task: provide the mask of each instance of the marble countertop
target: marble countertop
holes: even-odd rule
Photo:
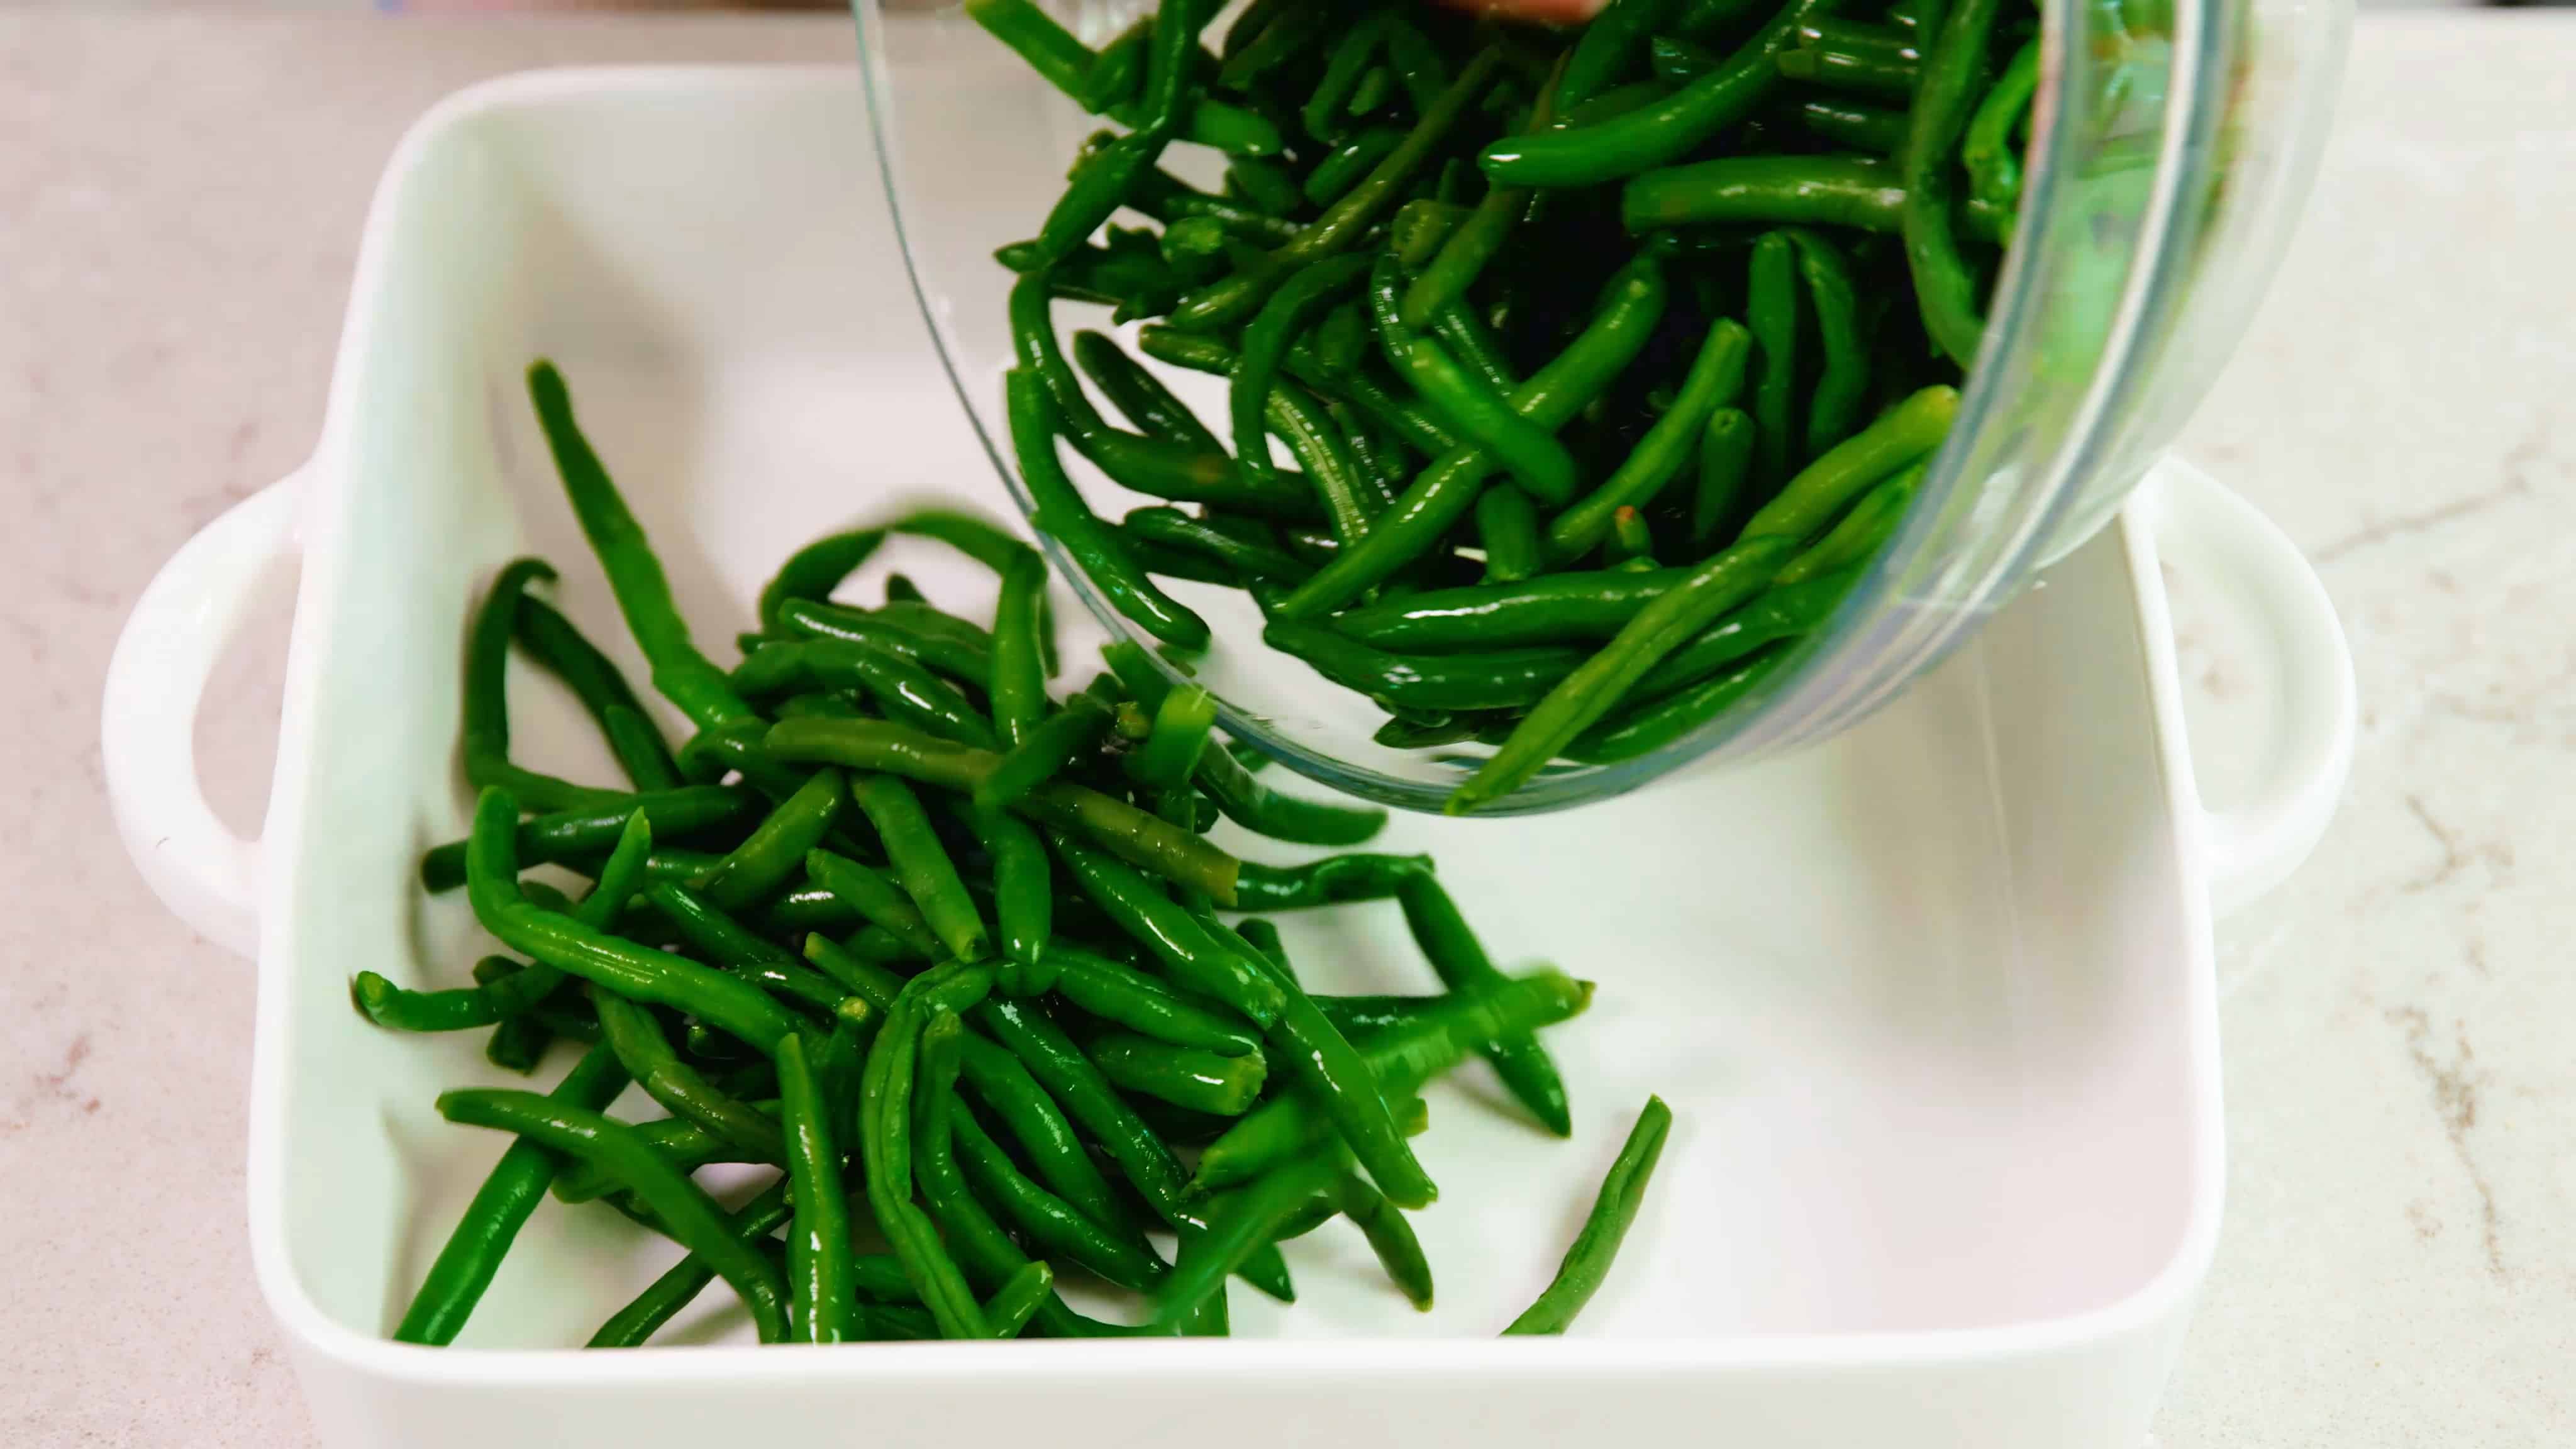
[[[2576,15],[2369,15],[2363,19],[2315,204],[2249,340],[2188,432],[2187,450],[2266,508],[2316,559],[2352,636],[2363,712],[2351,787],[2334,830],[2298,877],[2218,931],[2231,1185],[2223,1241],[2154,1438],[2168,1448],[2569,1444],[2576,1428],[2576,977],[2562,954],[2576,847],[2576,275]],[[242,1212],[250,971],[161,912],[108,827],[96,740],[98,687],[114,634],[144,580],[196,527],[301,461],[316,433],[367,195],[399,131],[437,96],[482,76],[537,65],[601,61],[849,59],[847,24],[829,19],[391,22],[359,17],[0,15],[0,500],[0,662],[17,742],[0,809],[0,1248],[14,1299],[0,1323],[0,1444],[304,1444],[311,1435],[249,1267]],[[198,751],[218,808],[248,829],[265,800],[288,596],[282,581],[211,693]],[[2197,719],[2224,720],[2233,680],[2185,631]]]

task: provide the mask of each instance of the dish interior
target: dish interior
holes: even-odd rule
[[[2182,1251],[2201,1168],[2188,930],[2134,583],[2116,534],[2085,547],[1906,698],[1827,746],[1751,769],[1684,776],[1580,812],[1490,823],[1400,816],[1372,849],[1427,850],[1500,961],[1549,960],[1600,985],[1592,1012],[1548,1036],[1577,1102],[1576,1139],[1554,1141],[1516,1117],[1479,1063],[1434,1090],[1422,1155],[1444,1192],[1416,1223],[1440,1282],[1436,1312],[1411,1312],[1346,1226],[1289,1245],[1301,1299],[1292,1312],[1236,1286],[1239,1335],[1489,1336],[1542,1287],[1646,1094],[1669,1100],[1678,1126],[1623,1258],[1578,1331],[1627,1337],[1734,1338],[2000,1327],[2103,1309],[2138,1291]],[[348,976],[369,967],[412,986],[457,986],[489,944],[457,895],[424,901],[413,884],[419,851],[460,833],[468,805],[454,739],[462,634],[477,592],[507,557],[536,551],[563,568],[558,602],[643,685],[646,675],[565,507],[524,400],[522,369],[541,353],[563,365],[585,425],[651,534],[703,647],[724,661],[770,567],[813,534],[930,499],[1011,516],[923,332],[883,210],[856,81],[818,75],[662,84],[645,74],[624,85],[520,83],[434,126],[380,221],[388,243],[360,296],[315,518],[322,542],[300,606],[314,683],[301,804],[262,989],[286,993],[280,1170],[290,1270],[320,1310],[360,1334],[385,1333],[502,1142],[435,1117],[433,1097],[453,1085],[524,1083],[483,1063],[480,1034],[400,1037],[369,1026],[349,1006]],[[602,1206],[539,1210],[461,1342],[479,1346],[573,1346],[676,1255]],[[1309,986],[1330,991],[1435,991],[1390,902],[1279,921]],[[513,661],[514,748],[522,763],[605,782],[617,777],[567,695]],[[925,545],[891,549],[851,590],[871,601],[889,565],[953,608],[988,609],[989,579]],[[748,1338],[719,1288],[665,1342]],[[1099,633],[1065,592],[1067,688],[1089,677]]]

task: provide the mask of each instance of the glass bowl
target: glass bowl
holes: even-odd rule
[[[2241,336],[2308,192],[2350,29],[2349,0],[2043,0],[2045,36],[2018,221],[1956,422],[1902,528],[1825,627],[1733,709],[1657,752],[1602,766],[1558,762],[1479,815],[1560,809],[1621,793],[1685,766],[1747,763],[1841,731],[1894,696],[2108,519],[2185,420]],[[1002,377],[1014,360],[1005,305],[1011,277],[991,253],[1035,232],[1081,142],[1101,125],[950,4],[924,8],[856,0],[879,158],[915,291],[954,385],[1015,501],[1030,510],[1002,416]],[[1168,592],[1206,617],[1216,642],[1189,663],[1232,735],[1326,785],[1392,806],[1434,811],[1488,753],[1476,745],[1400,750],[1375,741],[1381,709],[1262,642],[1260,610],[1235,589],[1167,580]],[[1052,13],[1086,44],[1099,45],[1153,7],[1141,0],[1058,1]],[[1116,487],[1068,451],[1067,460],[1095,511],[1109,518],[1157,500]],[[1151,645],[1048,539],[1055,564],[1109,630]],[[1154,366],[1207,419],[1225,417],[1223,380]],[[1187,179],[1214,186],[1216,153],[1176,144],[1165,163]],[[1108,311],[1058,302],[1058,321],[1108,328]]]

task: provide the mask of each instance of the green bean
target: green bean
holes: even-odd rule
[[[465,775],[476,788],[492,785],[507,787],[533,809],[552,812],[615,802],[617,793],[583,786],[514,765],[509,758],[509,730],[504,675],[508,647],[522,597],[530,582],[554,580],[555,570],[539,558],[521,558],[503,567],[477,613],[469,633],[460,734]]]
[[[1211,451],[1221,445],[1182,401],[1150,372],[1127,355],[1115,340],[1098,331],[1082,330],[1073,334],[1073,357],[1081,369],[1125,416],[1143,432],[1188,447]]]
[[[2018,201],[2021,189],[2021,159],[2010,140],[2012,129],[2026,117],[2037,89],[2040,40],[2035,36],[2020,47],[1977,106],[1961,139],[1960,162],[1969,174],[1973,199],[2009,207]]]
[[[1731,403],[1740,391],[1753,335],[1730,319],[1721,319],[1710,328],[1675,400],[1600,487],[1551,521],[1546,538],[1550,554],[1557,559],[1577,559],[1598,546],[1612,516],[1622,507],[1644,508],[1676,477],[1695,452],[1709,417],[1720,407]]]
[[[1016,1338],[1042,1307],[1053,1301],[1053,1276],[1050,1264],[1034,1260],[1013,1274],[985,1303],[984,1308],[992,1336],[997,1339]]]
[[[1746,523],[1742,536],[1746,541],[1771,536],[1802,540],[1826,526],[1859,495],[1908,464],[1938,448],[1956,414],[1959,396],[1954,388],[1938,385],[1913,393],[1855,435],[1832,448],[1808,466]]]
[[[965,800],[953,801],[953,813],[982,844],[992,864],[996,916],[1005,973],[1037,964],[1053,932],[1053,874],[1043,842],[1030,825],[1005,810],[981,810]]]
[[[1499,395],[1519,386],[1520,379],[1503,353],[1503,347],[1488,325],[1463,302],[1453,302],[1435,311],[1430,326],[1431,335],[1453,354],[1461,365]]]
[[[1050,945],[1040,965],[1044,985],[1089,1014],[1175,1046],[1199,1049],[1227,1056],[1243,1056],[1258,1052],[1259,1038],[1220,1013],[1201,1006],[1131,967],[1070,946]]]
[[[1394,507],[1376,521],[1368,538],[1346,549],[1278,604],[1275,617],[1301,623],[1340,607],[1432,549],[1470,509],[1495,460],[1482,447],[1458,448],[1425,469]],[[1514,411],[1550,432],[1572,419],[1616,378],[1647,340],[1663,310],[1667,291],[1658,262],[1643,254],[1612,279],[1603,303],[1579,337],[1507,399]]]
[[[1591,987],[1549,969],[1518,977],[1492,990],[1426,999],[1424,1008],[1405,1023],[1364,1039],[1358,1050],[1390,1098],[1417,1092],[1424,1083],[1455,1068],[1484,1043],[1569,1019],[1587,1006]],[[1248,1113],[1202,1154],[1192,1187],[1209,1192],[1246,1182],[1324,1141],[1333,1126],[1312,1098],[1294,1094],[1279,1096]]]
[[[496,1274],[513,1241],[562,1165],[563,1157],[547,1145],[523,1136],[504,1151],[434,1260],[393,1334],[395,1341],[443,1346],[452,1342]],[[561,1082],[547,1101],[560,1106],[593,1111],[603,1109],[625,1086],[626,1078],[613,1053],[594,1046]]]
[[[1266,1074],[1266,1061],[1259,1052],[1226,1055],[1198,1048],[1179,1046],[1139,1034],[1112,1032],[1095,1037],[1084,1048],[1106,1078],[1122,1089],[1214,1115],[1236,1116],[1247,1110],[1258,1096]]]
[[[608,991],[593,994],[605,1043],[616,1053],[623,1068],[654,1100],[676,1116],[699,1125],[754,1161],[784,1165],[779,1123],[720,1091],[680,1058],[650,1010]]]
[[[1410,932],[1444,986],[1452,992],[1480,992],[1498,988],[1510,979],[1497,970],[1454,901],[1428,869],[1411,873],[1396,889]],[[1572,1134],[1570,1107],[1563,1080],[1553,1061],[1531,1032],[1504,1035],[1481,1044],[1478,1049],[1513,1096],[1549,1131],[1562,1138]]]
[[[1495,459],[1523,488],[1544,501],[1561,504],[1573,498],[1577,465],[1561,443],[1475,379],[1434,338],[1416,337],[1403,349],[1402,369],[1417,391],[1460,434]]]
[[[1309,204],[1320,208],[1333,203],[1402,143],[1405,132],[1392,127],[1378,126],[1365,128],[1329,153],[1308,175],[1300,191]]]
[[[1674,93],[1674,87],[1660,80],[1643,80],[1612,88],[1567,111],[1564,120],[1568,128],[1585,128],[1641,110],[1665,100]]]
[[[1686,225],[1794,224],[1833,225],[1882,232],[1898,232],[1910,207],[1905,175],[1889,163],[1873,156],[1735,155],[1648,172],[1631,178],[1622,191],[1622,221],[1632,234]]]
[[[1584,659],[1580,650],[1547,646],[1483,650],[1468,654],[1399,655],[1359,642],[1330,629],[1275,623],[1263,630],[1263,642],[1312,666],[1325,677],[1390,707],[1439,712],[1517,708],[1538,702]]]
[[[1865,493],[1825,536],[1788,563],[1775,575],[1775,586],[1786,586],[1855,567],[1872,559],[1900,525],[1929,464],[1920,461]]]
[[[858,1316],[848,1210],[825,1096],[798,1035],[782,1040],[777,1058],[781,1089],[781,1127],[787,1147],[788,1179],[792,1186],[795,1213],[788,1237],[788,1275],[790,1321],[802,1342],[841,1342],[852,1336]]]
[[[1538,573],[1543,563],[1535,506],[1523,490],[1505,483],[1487,488],[1478,498],[1475,513],[1479,539],[1486,555],[1485,580],[1490,583],[1505,583],[1526,580]]]
[[[1177,1264],[1154,1298],[1154,1322],[1174,1325],[1211,1295],[1220,1292],[1226,1276],[1275,1239],[1279,1231],[1310,1198],[1330,1186],[1344,1169],[1346,1153],[1330,1151],[1282,1166],[1245,1188],[1209,1204],[1207,1232],[1183,1237]]]
[[[1297,180],[1286,166],[1275,162],[1238,159],[1227,166],[1227,178],[1250,204],[1269,216],[1285,218],[1297,211],[1301,192]]]
[[[1793,247],[1785,231],[1764,233],[1753,246],[1749,266],[1747,320],[1760,351],[1761,369],[1751,409],[1756,425],[1756,485],[1766,496],[1776,492],[1788,479],[1798,460],[1798,436],[1792,415],[1800,396],[1799,359],[1800,309]]]
[[[1772,20],[1727,58],[1725,64],[1654,104],[1588,125],[1503,139],[1485,147],[1479,162],[1495,184],[1540,187],[1591,185],[1648,170],[1694,152],[1711,137],[1751,116],[1779,85],[1776,57],[1795,40],[1797,25],[1812,14],[1826,13],[1838,0],[1790,0]]]
[[[1429,855],[1353,854],[1324,856],[1297,866],[1280,867],[1247,861],[1239,878],[1237,908],[1245,910],[1301,909],[1394,897],[1408,881],[1432,874],[1433,866]]]
[[[1091,753],[1109,731],[1115,715],[1108,708],[1081,694],[1068,700],[1064,709],[1033,726],[1024,739],[1001,757],[993,770],[973,787],[973,798],[978,810],[1008,809]]]
[[[1034,375],[1015,368],[1006,379],[1012,434],[1024,481],[1034,501],[1033,524],[1059,541],[1120,612],[1168,643],[1185,648],[1202,648],[1210,636],[1200,616],[1162,594],[1135,566],[1115,536],[1089,509],[1065,475],[1054,451],[1057,423],[1051,401]]]
[[[780,610],[791,599],[828,603],[831,593],[875,553],[884,540],[885,530],[876,528],[830,534],[814,541],[790,556],[760,591],[757,613],[763,628],[773,633],[786,633],[789,628]]]
[[[1807,289],[1823,355],[1823,365],[1811,395],[1803,456],[1810,460],[1851,434],[1857,427],[1862,399],[1868,388],[1869,368],[1867,345],[1860,328],[1857,289],[1847,258],[1829,239],[1799,228],[1788,233],[1797,254],[1798,271]]]
[[[512,636],[534,661],[569,686],[597,724],[637,790],[648,791],[674,788],[681,784],[667,746],[620,671],[560,613],[532,595],[520,595]]]
[[[1433,1281],[1426,1255],[1404,1214],[1358,1174],[1344,1171],[1328,1193],[1338,1210],[1360,1228],[1385,1271],[1418,1311],[1430,1311],[1434,1298]]]
[[[1750,415],[1729,406],[1711,414],[1699,440],[1697,480],[1691,515],[1692,546],[1704,548],[1725,534],[1735,519],[1746,492],[1756,438],[1756,428]]]
[[[1045,634],[1046,572],[1042,559],[1032,551],[1024,551],[1003,572],[994,636],[994,663],[990,690],[994,733],[1009,744],[1017,745],[1047,712],[1046,673],[1040,641]],[[968,743],[981,743],[962,732],[954,736]]]
[[[1436,104],[1450,83],[1446,62],[1425,33],[1400,12],[1386,38],[1387,62],[1405,87],[1410,103],[1416,112],[1426,111]]]
[[[1152,731],[1137,751],[1127,757],[1130,776],[1149,788],[1168,791],[1186,784],[1201,752],[1207,747],[1216,717],[1214,697],[1197,685],[1183,685],[1168,692],[1156,709]]]
[[[973,902],[917,797],[901,779],[888,775],[868,775],[855,782],[853,795],[884,843],[896,879],[953,958],[969,962],[983,959],[990,951],[990,940]]]
[[[1750,532],[1747,539],[1697,565],[1637,613],[1609,643],[1550,690],[1515,727],[1505,742],[1472,778],[1453,791],[1443,810],[1463,815],[1518,788],[1586,728],[1606,714],[1644,672],[1710,622],[1763,587],[1791,550],[1781,540]]]
[[[956,1008],[972,1006],[992,986],[989,970],[954,961],[931,969],[905,985],[866,1064],[860,1134],[869,1204],[918,1294],[946,1337],[967,1338],[988,1336],[981,1309],[927,1214],[913,1203],[913,1105],[915,1070],[930,1022],[954,1023]],[[941,1034],[953,1041],[953,1026]]]
[[[721,909],[738,910],[768,896],[800,870],[806,855],[826,837],[847,794],[838,771],[818,769],[797,792],[770,814],[746,839],[698,880],[696,888]]]
[[[1131,511],[1120,526],[1133,538],[1174,548],[1185,548],[1203,554],[1245,576],[1293,583],[1311,574],[1313,570],[1273,544],[1216,529],[1173,508],[1149,507]]]
[[[554,1040],[554,1030],[536,1010],[503,1020],[486,1040],[485,1057],[493,1065],[523,1075],[531,1075]]]
[[[885,610],[870,613],[819,602],[791,599],[781,604],[781,620],[788,630],[809,640],[838,640],[900,656],[982,689],[989,688],[991,657],[987,644],[964,638],[925,633],[905,626]],[[765,645],[753,656],[755,660],[776,649],[796,646]],[[781,656],[782,663],[807,657],[799,654]]]
[[[594,1348],[637,1348],[690,1304],[717,1274],[693,1253],[684,1258],[613,1315],[595,1333],[586,1346]],[[729,1231],[738,1243],[756,1246],[790,1218],[787,1180],[782,1177],[742,1206],[728,1221]]]
[[[530,395],[575,515],[599,560],[633,636],[651,667],[653,685],[701,727],[750,716],[753,711],[731,690],[723,672],[697,650],[675,606],[664,571],[601,461],[578,428],[565,382],[551,362],[539,360],[527,372]]]
[[[1837,90],[1903,99],[1913,95],[1920,73],[1915,62],[1902,56],[1831,45],[1801,45],[1782,52],[1776,62],[1783,77]]]
[[[688,1118],[671,1117],[635,1124],[635,1131],[648,1147],[680,1171],[687,1172],[718,1162],[755,1163],[766,1160],[760,1152],[748,1149]],[[567,1205],[591,1201],[620,1189],[614,1175],[579,1162],[569,1165],[556,1179],[552,1194]],[[780,1111],[777,1099],[748,1100],[724,1082],[716,1082],[715,1088],[741,1100],[754,1112],[773,1117]]]
[[[1679,36],[1656,36],[1649,43],[1649,66],[1657,79],[1675,86],[1685,85],[1722,66],[1726,58],[1723,54]]]
[[[1664,29],[1680,10],[1679,0],[1614,0],[1585,25],[1567,55],[1557,85],[1558,105],[1570,108],[1601,92],[1630,68],[1649,37]]]
[[[691,949],[707,956],[736,976],[759,983],[763,988],[827,1016],[849,1011],[848,992],[822,975],[802,968],[787,951],[753,932],[706,899],[677,882],[653,883],[645,897]]]
[[[1447,143],[1451,134],[1485,92],[1502,60],[1500,48],[1488,45],[1466,65],[1434,104],[1424,110],[1402,143],[1329,208],[1271,255],[1274,268],[1300,266],[1338,254],[1366,233],[1380,212],[1394,204],[1410,181]],[[1169,313],[1168,324],[1182,331],[1206,331],[1238,323],[1256,311],[1280,274],[1272,268],[1257,272],[1243,272],[1184,296]]]
[[[752,983],[674,955],[620,940],[573,918],[531,904],[518,885],[513,823],[517,808],[505,790],[487,789],[479,799],[468,849],[468,893],[478,922],[505,944],[537,961],[636,1000],[669,1006],[701,1018],[765,1052],[774,1050],[778,1038],[797,1027],[796,1017]]]
[[[1386,501],[1373,475],[1364,473],[1349,443],[1321,405],[1297,387],[1283,382],[1269,388],[1263,417],[1305,468],[1305,479],[1330,522],[1337,541],[1350,542],[1364,536]]]
[[[1038,786],[1015,806],[1021,813],[1060,831],[1077,831],[1122,860],[1205,894],[1220,906],[1232,904],[1239,860],[1191,833],[1099,792],[1057,781]],[[969,795],[996,771],[1002,757],[951,745],[887,722],[868,720],[797,720],[774,725],[766,738],[769,751],[782,759],[885,772]]]
[[[1735,661],[1772,642],[1816,632],[1827,624],[1854,582],[1854,573],[1847,571],[1785,582],[1786,567],[1769,590],[1724,616],[1639,679],[1628,695],[1631,701],[1652,700],[1698,681],[1718,666]]]
[[[1671,1112],[1659,1097],[1651,1097],[1614,1162],[1586,1222],[1563,1259],[1555,1278],[1537,1300],[1504,1330],[1505,1335],[1562,1334],[1606,1277],[1621,1243],[1639,1208],[1670,1129]]]
[[[1263,1028],[1278,1019],[1284,993],[1242,954],[1226,945],[1151,881],[1116,860],[1057,831],[1052,838],[1057,852],[1087,896],[1132,936],[1145,945],[1177,985],[1223,1003]]]
[[[598,1161],[614,1170],[668,1229],[742,1295],[762,1343],[784,1341],[788,1331],[784,1289],[775,1270],[759,1252],[734,1237],[727,1216],[697,1186],[636,1139],[631,1128],[593,1111],[525,1092],[471,1089],[442,1093],[436,1107],[449,1121],[515,1132],[555,1151]]]
[[[804,863],[808,877],[867,921],[886,930],[911,951],[927,959],[943,954],[944,945],[911,900],[898,886],[875,869],[826,850],[809,851]]]
[[[1790,653],[1785,645],[1758,653],[1731,671],[1714,675],[1666,696],[1613,714],[1585,731],[1566,747],[1568,757],[1586,763],[1600,764],[1635,758],[1683,739],[1739,701],[1779,668]]]
[[[529,865],[571,861],[612,849],[632,816],[643,813],[658,839],[670,841],[701,837],[749,819],[758,809],[757,797],[741,789],[717,786],[686,786],[672,790],[610,797],[598,804],[531,818],[514,828],[514,856]],[[464,884],[468,842],[458,841],[434,847],[423,855],[419,876],[425,889],[437,893]]]
[[[1238,466],[1255,480],[1275,477],[1264,430],[1264,411],[1290,342],[1326,307],[1368,270],[1366,257],[1334,257],[1304,268],[1279,285],[1245,331],[1228,395]]]
[[[1302,108],[1300,117],[1307,134],[1318,140],[1329,140],[1336,132],[1341,115],[1373,61],[1395,19],[1395,11],[1372,10],[1349,26],[1335,43],[1322,74]]]
[[[1904,148],[1907,121],[1904,112],[1881,109],[1835,97],[1821,97],[1802,101],[1798,112],[1801,123],[1820,138],[1851,148],[1893,157]]]
[[[1389,247],[1401,267],[1414,271],[1430,263],[1472,213],[1454,204],[1423,197],[1401,206],[1390,226]]]
[[[1924,327],[1934,344],[1961,367],[1973,367],[1983,332],[1975,273],[1960,252],[1951,216],[1953,154],[1977,101],[1977,84],[1986,62],[1988,40],[2001,8],[1998,0],[1959,0],[1939,29],[1924,31],[1929,42],[1910,118],[1907,143],[1901,155],[1902,231],[1910,274]]]

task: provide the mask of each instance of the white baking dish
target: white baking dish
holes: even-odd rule
[[[450,985],[474,953],[462,902],[416,896],[416,853],[462,825],[454,717],[465,612],[499,561],[531,548],[563,563],[565,606],[636,667],[554,485],[519,383],[532,355],[555,356],[710,643],[787,548],[830,526],[933,493],[1008,511],[924,339],[880,203],[856,79],[833,71],[556,72],[476,88],[437,107],[402,144],[373,208],[323,436],[307,467],[218,520],[174,558],[137,606],[107,681],[104,758],[121,829],[144,874],[176,912],[260,961],[248,1201],[257,1269],[326,1440],[347,1445],[703,1445],[796,1433],[881,1444],[1117,1446],[1337,1444],[2134,1445],[2150,1415],[2216,1234],[2222,1178],[2208,893],[2259,890],[2295,864],[2324,826],[2350,748],[2350,663],[2321,589],[2280,535],[2205,479],[2177,470],[1907,697],[1825,748],[1566,814],[1500,823],[1399,819],[1387,844],[1429,849],[1489,940],[1601,982],[1595,1011],[1553,1038],[1580,1108],[1577,1140],[1559,1145],[1488,1109],[1479,1076],[1438,1091],[1423,1154],[1446,1192],[1418,1227],[1441,1278],[1438,1311],[1416,1316],[1376,1281],[1357,1242],[1328,1231],[1291,1246],[1304,1300],[1291,1312],[1236,1291],[1238,1341],[752,1349],[721,1310],[690,1328],[707,1346],[617,1354],[565,1351],[669,1257],[606,1211],[541,1210],[457,1349],[396,1346],[383,1336],[498,1142],[434,1118],[436,1090],[493,1075],[466,1038],[400,1038],[362,1023],[345,995],[354,969]],[[2281,726],[2266,784],[2241,813],[2205,815],[2185,748],[2156,550],[2211,578],[2268,653]],[[233,839],[205,808],[189,753],[196,697],[252,582],[283,554],[303,559],[274,792],[260,841]],[[1619,1271],[1567,1339],[1492,1338],[1541,1282],[1646,1093],[1671,1100],[1679,1126]],[[1332,988],[1428,989],[1390,908],[1287,921],[1302,963]],[[555,768],[597,765],[569,708],[524,677],[514,681],[522,753]],[[903,563],[937,595],[988,586],[918,554]]]

